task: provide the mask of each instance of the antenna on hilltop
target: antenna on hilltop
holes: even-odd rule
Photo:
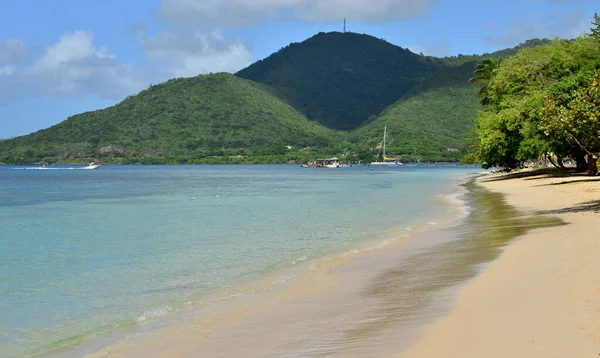
[[[343,32],[346,33],[346,20],[344,17],[343,26]]]

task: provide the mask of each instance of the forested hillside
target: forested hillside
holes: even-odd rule
[[[420,56],[407,50],[371,36],[362,34],[333,32],[318,34],[301,43],[294,43],[238,72],[237,76],[269,85],[278,90],[289,103],[310,118],[332,129],[353,129],[394,102],[432,72],[443,67],[443,63],[424,56]]]
[[[234,75],[222,73],[172,80],[153,86],[106,109],[75,115],[56,125],[29,135],[0,142],[0,163],[79,162],[93,159],[105,162],[129,163],[264,163],[302,161],[328,156],[338,156],[345,160],[371,161],[381,152],[383,126],[389,127],[388,154],[404,161],[455,161],[464,156],[473,133],[474,119],[480,109],[477,94],[483,84],[467,84],[478,63],[487,58],[496,61],[517,53],[520,49],[538,46],[549,41],[534,39],[514,48],[483,55],[463,55],[441,58],[419,55],[368,35],[335,32],[318,34],[301,43],[294,43]]]
[[[20,162],[64,160],[71,161],[81,158],[98,158],[106,162],[201,162],[210,161],[207,157],[240,156],[275,156],[285,154],[288,145],[297,148],[309,146],[317,148],[329,148],[337,138],[335,132],[310,121],[284,102],[266,91],[263,86],[225,73],[190,78],[175,79],[153,86],[137,95],[129,97],[118,105],[101,110],[76,115],[61,123],[30,135],[0,142],[0,150],[3,162]],[[236,161],[230,158],[220,158],[224,162]],[[249,160],[269,161],[268,157]]]
[[[466,154],[468,141],[479,106],[476,100],[479,87],[467,84],[475,66],[475,62],[467,62],[461,66],[443,70],[431,75],[397,102],[386,109],[376,118],[351,133],[350,140],[365,152],[381,146],[384,125],[388,127],[387,151],[402,161],[457,161]]]

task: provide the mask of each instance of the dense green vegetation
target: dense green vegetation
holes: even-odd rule
[[[496,165],[509,169],[518,166],[520,161],[536,159],[549,153],[557,157],[557,166],[561,166],[561,159],[569,157],[577,161],[579,170],[589,169],[592,173],[596,171],[595,163],[600,151],[600,55],[600,18],[596,15],[593,22],[592,34],[582,36],[574,40],[557,39],[548,44],[534,48],[521,50],[514,56],[488,67],[489,71],[481,67],[481,73],[487,73],[487,83],[481,97],[485,108],[478,114],[477,125],[476,159],[486,162],[488,166]]]
[[[423,77],[444,66],[443,61],[436,61],[432,58],[418,55],[407,50],[371,36],[362,34],[333,32],[318,34],[301,43],[294,43],[238,72],[238,76],[269,85],[278,90],[289,103],[310,118],[332,129],[351,129],[358,126],[371,116],[376,115],[420,82]]]
[[[100,161],[106,163],[272,163],[301,162],[332,156],[348,160],[373,161],[381,151],[383,126],[389,129],[387,153],[403,161],[456,161],[465,155],[470,142],[475,117],[478,111],[477,94],[481,87],[467,84],[478,61],[488,57],[498,60],[515,53],[520,49],[545,44],[548,40],[531,40],[517,47],[482,56],[464,55],[442,58],[418,55],[371,36],[348,33],[321,33],[299,44],[293,44],[233,75],[222,73],[168,81],[129,97],[115,106],[74,116],[59,124],[29,135],[0,142],[0,162],[9,163]],[[487,79],[483,79],[484,85],[481,95],[488,92]],[[340,128],[356,128],[352,131],[341,132]]]
[[[474,118],[478,110],[477,95],[478,88],[467,84],[467,80],[472,73],[476,64],[469,62],[461,66],[440,71],[429,77],[405,96],[382,112],[378,117],[367,123],[352,133],[349,138],[351,143],[357,143],[362,152],[373,153],[373,149],[381,146],[384,124],[388,127],[387,152],[397,156],[400,161],[458,161],[467,153],[468,135],[472,130]]]
[[[282,162],[302,155],[297,149],[309,146],[313,147],[313,153],[321,148],[330,148],[339,137],[335,132],[308,120],[283,101],[264,90],[263,86],[225,73],[220,73],[192,78],[176,79],[151,87],[135,96],[130,96],[118,105],[102,110],[76,115],[57,125],[30,135],[0,142],[1,161],[9,163],[47,161],[83,161],[94,156],[104,162],[131,162],[154,163],[183,162]],[[296,150],[290,151],[286,146],[293,146]]]

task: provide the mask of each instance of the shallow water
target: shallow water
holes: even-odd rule
[[[304,169],[297,166],[106,166],[92,171],[55,167],[51,170],[24,170],[9,166],[0,167],[0,307],[0,350],[7,356],[45,353],[136,328],[141,324],[173,315],[182,310],[225,298],[242,296],[293,281],[304,269],[309,270],[319,258],[362,247],[400,235],[405,228],[439,220],[449,204],[436,194],[452,192],[461,176],[478,168],[384,168]]]
[[[153,344],[149,345],[147,336],[141,335],[135,339],[137,346],[121,352],[118,346],[112,353],[129,352],[166,356],[173,354],[180,357],[206,356],[215,357],[358,357],[395,356],[415,342],[423,328],[448,311],[453,296],[462,285],[477,275],[484,264],[500,256],[503,246],[530,230],[565,224],[556,218],[540,216],[527,216],[506,204],[502,195],[489,192],[469,182],[465,199],[471,213],[457,224],[435,230],[422,231],[402,243],[360,255],[344,265],[329,265],[332,269],[316,273],[258,305],[245,308],[245,314],[239,314],[234,304],[225,309],[243,318],[229,320],[222,310],[215,314],[228,323],[214,329],[205,337],[201,333],[210,314],[203,316],[196,321],[178,325],[152,337]],[[186,337],[186,331],[195,333]]]

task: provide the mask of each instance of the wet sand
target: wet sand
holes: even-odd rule
[[[508,203],[531,217],[542,215],[562,220],[568,225],[530,231],[506,248],[500,258],[489,264],[483,272],[462,289],[454,300],[450,313],[428,327],[419,342],[398,356],[404,357],[597,357],[600,353],[600,177],[555,177],[540,175],[503,180],[511,176],[490,175],[477,179],[481,185],[496,193],[503,193]]]
[[[128,336],[91,356],[206,357],[391,357],[403,351],[407,357],[493,356],[487,350],[468,352],[470,345],[480,347],[468,334],[468,327],[477,333],[488,324],[496,346],[503,346],[504,339],[493,333],[495,325],[477,310],[471,324],[465,327],[463,315],[458,310],[464,306],[472,310],[482,306],[481,297],[487,302],[485,308],[494,312],[503,302],[488,297],[499,278],[485,279],[497,264],[485,265],[502,254],[504,246],[519,237],[569,228],[553,211],[540,215],[535,211],[522,212],[509,204],[493,185],[481,182],[494,193],[474,184],[467,185],[469,192],[465,200],[472,211],[470,215],[452,225],[429,225],[428,229],[400,239],[381,249],[353,253],[322,262],[312,271],[280,290],[247,297],[240,301],[219,303],[204,310],[190,312],[184,320],[164,328]],[[525,274],[511,270],[504,271],[501,264],[499,277],[514,284],[522,284]],[[522,256],[521,270],[539,259],[545,266],[545,255],[536,254],[531,257]],[[479,284],[483,276],[484,290],[476,290],[472,300],[458,306],[466,293]],[[457,336],[464,337],[463,343],[455,342]],[[524,315],[518,304],[515,312]],[[508,202],[512,204],[513,196],[508,194]],[[505,262],[506,252],[498,262]],[[475,278],[484,266],[483,274]],[[459,291],[458,301],[452,301]],[[507,252],[515,251],[511,245]]]

